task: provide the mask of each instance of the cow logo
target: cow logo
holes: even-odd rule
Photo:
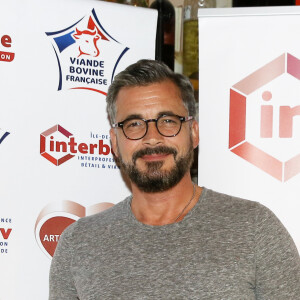
[[[35,234],[36,240],[42,251],[45,253],[47,257],[51,259],[54,254],[57,244],[62,233],[65,229],[80,218],[86,216],[98,213],[103,211],[108,208],[112,207],[114,204],[106,202],[96,204],[86,208],[78,203],[71,201],[66,200],[59,202],[51,203],[44,207],[40,213],[36,221],[35,228]]]
[[[108,32],[101,23],[94,9],[93,9],[90,15],[84,17],[71,26],[54,32],[45,32],[50,39],[55,52],[58,64],[59,74],[58,90],[67,89],[82,89],[97,92],[106,95],[108,87],[113,79],[120,61],[129,49],[128,47],[124,46],[111,35]]]
[[[4,131],[0,129],[0,144],[5,140],[10,133],[8,132],[4,132]]]
[[[76,27],[76,33],[72,35],[73,37],[74,38],[78,40],[79,48],[79,53],[78,57],[82,55],[92,56],[95,57],[99,56],[100,52],[97,43],[98,40],[102,38],[102,39],[107,41],[108,40],[104,36],[100,37],[100,32],[99,30],[99,34],[96,29],[93,31],[89,30],[79,31]]]
[[[118,169],[115,163],[109,143],[109,135],[90,133],[89,138],[93,140],[91,143],[82,142],[78,142],[77,138],[74,137],[73,134],[58,124],[41,133],[40,138],[40,154],[50,162],[56,166],[59,166],[64,163],[75,157],[76,157],[82,167],[109,169]]]
[[[7,50],[12,47],[12,40],[10,36],[6,34],[0,37],[0,39],[1,43],[0,43],[2,47],[4,47],[6,51],[4,51],[0,50],[0,61],[7,62],[11,62],[13,61],[15,57],[15,53],[14,53],[10,51],[8,52]]]
[[[288,53],[284,53],[272,61],[257,70],[234,85],[230,90],[229,144],[230,151],[282,182],[286,182],[295,176],[300,173],[300,121],[300,87],[299,83],[300,77],[300,63],[299,59]]]

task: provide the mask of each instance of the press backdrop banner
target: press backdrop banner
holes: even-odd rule
[[[300,11],[298,7],[264,7],[263,8],[199,9],[199,19],[199,101],[200,143],[199,168],[199,184],[224,193],[260,202],[269,208],[275,213],[291,234],[299,250],[300,248],[300,203],[299,199],[300,173],[300,45]]]
[[[40,300],[48,298],[48,278],[50,262],[61,233],[66,227],[79,218],[101,211],[120,201],[128,195],[129,191],[122,179],[111,152],[109,136],[109,125],[106,114],[105,94],[114,76],[130,64],[142,58],[154,58],[157,12],[153,10],[90,0],[26,0],[10,0],[1,3],[0,16],[0,215],[0,300],[17,300],[21,299]]]

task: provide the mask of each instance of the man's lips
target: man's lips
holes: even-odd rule
[[[141,158],[146,161],[158,161],[163,160],[170,155],[172,154],[168,154],[162,153],[161,154],[157,153],[159,154],[155,154],[145,155],[141,157]]]
[[[177,154],[177,153],[176,149],[169,147],[163,146],[159,146],[155,148],[147,148],[139,150],[134,153],[132,157],[133,162],[135,165],[136,160],[140,158],[144,160],[145,161],[157,161],[165,159],[167,156],[172,155],[174,156],[174,160]]]

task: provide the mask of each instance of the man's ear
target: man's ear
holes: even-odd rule
[[[195,120],[193,120],[191,128],[192,132],[192,136],[193,146],[194,149],[198,146],[199,142],[199,125],[197,121]]]
[[[117,157],[119,156],[117,144],[117,140],[116,133],[114,128],[111,128],[110,131],[110,135],[112,150],[115,156]]]

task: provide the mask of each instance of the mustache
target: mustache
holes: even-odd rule
[[[133,153],[132,159],[134,163],[135,163],[137,159],[143,157],[144,155],[161,154],[172,154],[176,159],[177,154],[177,150],[173,148],[165,146],[157,146],[159,147],[151,148],[147,148],[139,150]]]

